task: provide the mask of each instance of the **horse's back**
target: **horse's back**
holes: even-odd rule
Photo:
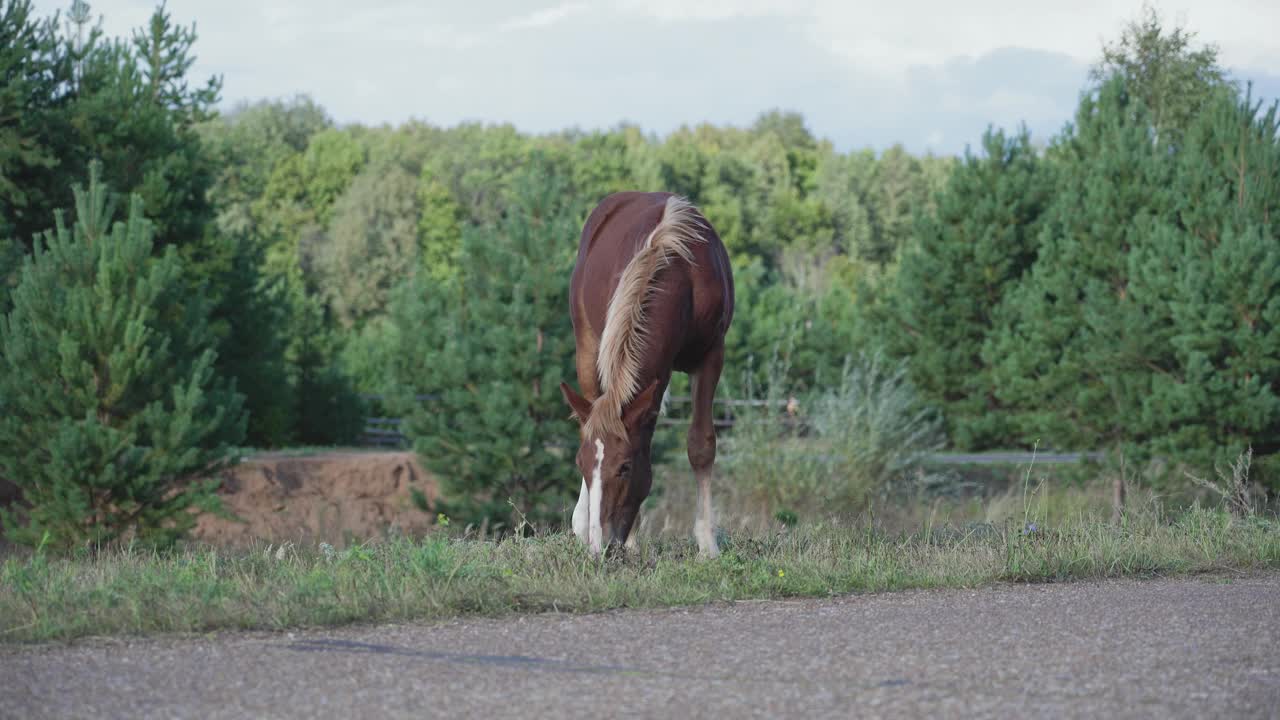
[[[586,220],[581,236],[577,261],[571,281],[571,312],[580,347],[593,346],[603,332],[608,305],[623,271],[664,216],[665,206],[674,193],[627,191],[609,195],[599,203]],[[653,295],[653,332],[681,333],[689,338],[675,349],[683,355],[699,354],[701,348],[721,341],[733,315],[734,291],[728,255],[720,238],[703,215],[694,208],[702,227],[699,233],[701,241],[690,245],[694,262],[690,265],[677,258],[657,279],[661,291]]]
[[[623,191],[605,197],[590,214],[584,225],[580,240],[578,260],[579,270],[584,271],[583,260],[588,254],[604,256],[621,261],[624,266],[636,252],[645,238],[661,220],[667,199],[671,197],[672,193],[658,192]]]

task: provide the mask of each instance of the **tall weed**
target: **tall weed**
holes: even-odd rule
[[[775,360],[765,394],[752,399],[763,401],[738,413],[732,430],[723,440],[722,474],[756,503],[782,513],[854,514],[862,510],[873,495],[888,491],[909,478],[926,473],[923,463],[928,454],[942,448],[945,440],[940,419],[922,404],[907,376],[905,362],[889,363],[878,352],[847,357],[839,377],[825,390],[800,398],[786,394],[786,364]]]

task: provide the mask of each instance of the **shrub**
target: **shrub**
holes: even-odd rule
[[[768,507],[790,512],[857,512],[876,493],[892,489],[893,485],[921,472],[927,454],[943,447],[944,435],[940,417],[923,405],[908,377],[905,360],[888,366],[879,352],[847,358],[835,386],[793,402],[782,391],[786,383],[773,380],[763,405],[738,414],[732,433],[725,438],[722,466],[734,485],[740,486]],[[771,375],[785,374],[785,369],[774,366]]]

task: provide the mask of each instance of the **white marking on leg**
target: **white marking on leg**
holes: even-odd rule
[[[591,551],[595,554],[599,554],[603,550],[601,518],[602,488],[602,465],[604,457],[604,444],[600,439],[596,439],[596,462],[589,491],[589,544]]]
[[[588,522],[589,520],[588,515],[589,511],[588,504],[588,487],[585,479],[583,477],[579,497],[573,513],[572,521],[573,533],[585,543],[587,539]]]
[[[718,549],[715,539],[710,490],[711,486],[711,472],[707,472],[697,474],[698,490],[698,505],[695,523],[695,534],[701,553],[709,557],[717,557]]]

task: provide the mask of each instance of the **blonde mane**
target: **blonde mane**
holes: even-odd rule
[[[607,308],[605,327],[602,333],[596,364],[602,394],[594,402],[590,417],[582,430],[590,437],[605,433],[623,437],[626,433],[622,420],[622,408],[641,391],[639,375],[646,347],[646,328],[645,306],[654,289],[653,278],[676,257],[693,263],[692,244],[703,241],[699,230],[704,227],[695,207],[685,198],[671,195],[666,202],[662,218],[624,269]]]

